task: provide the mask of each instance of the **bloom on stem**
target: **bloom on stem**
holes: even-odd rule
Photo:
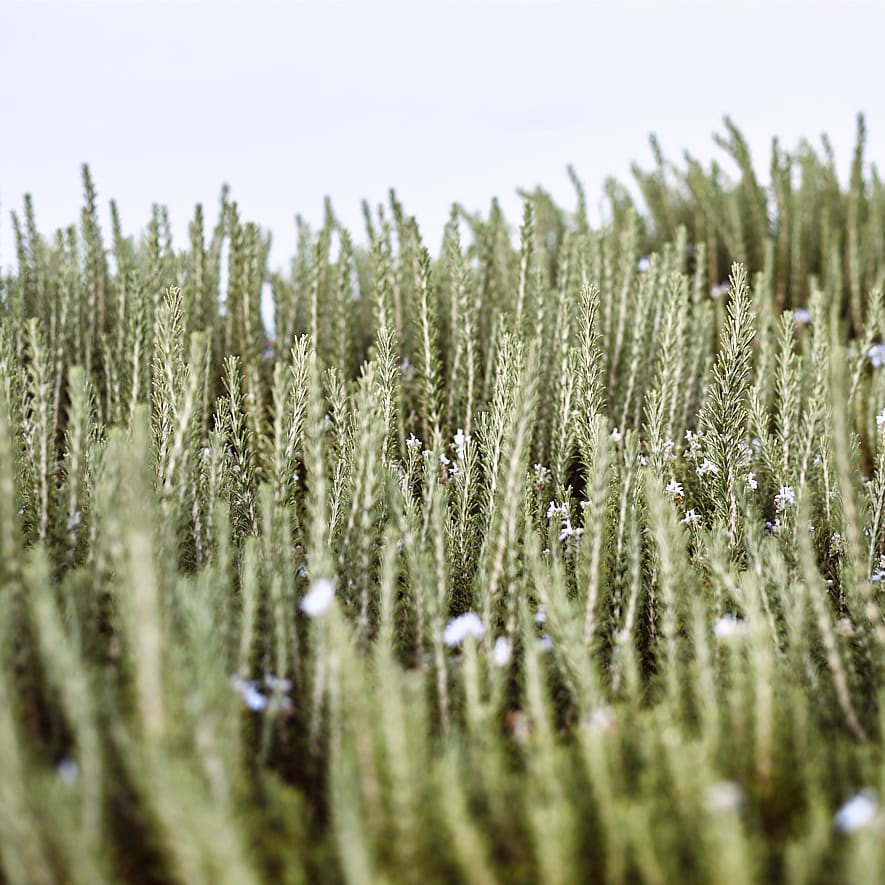
[[[715,463],[705,456],[703,459],[702,464],[695,470],[700,477],[708,473],[718,473],[719,469]]]
[[[796,501],[794,490],[791,486],[781,486],[778,493],[774,499],[777,511],[780,511],[785,509],[787,505],[795,505]]]
[[[672,495],[677,498],[681,498],[684,497],[684,492],[682,484],[672,479],[671,479],[665,488],[665,492]]]

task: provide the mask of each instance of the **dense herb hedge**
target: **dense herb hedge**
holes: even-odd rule
[[[562,210],[541,189],[527,194],[517,248],[497,204],[482,218],[455,206],[436,259],[398,199],[365,212],[367,249],[360,248],[328,208],[320,231],[299,222],[297,253],[285,274],[268,269],[269,236],[243,219],[225,189],[214,229],[197,206],[186,249],[174,247],[165,210],[157,207],[143,237],[125,237],[116,209],[109,243],[100,230],[96,189],[84,166],[85,203],[79,225],[43,236],[29,199],[15,222],[18,268],[0,281],[0,862],[6,883],[492,882],[880,882],[885,879],[883,610],[885,475],[885,195],[877,171],[865,164],[863,119],[848,189],[839,186],[831,150],[772,148],[770,188],[758,180],[742,136],[729,120],[720,143],[738,164],[737,181],[690,158],[635,172],[646,206],[641,212],[619,184],[607,183],[611,225],[591,231],[579,180],[577,211]],[[263,329],[260,302],[270,284],[276,328]]]

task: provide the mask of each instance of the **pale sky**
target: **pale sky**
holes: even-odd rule
[[[383,201],[392,185],[435,253],[451,201],[484,211],[497,194],[512,225],[521,220],[516,188],[541,185],[570,206],[575,203],[565,169],[571,161],[585,183],[591,207],[598,205],[603,180],[611,174],[627,182],[631,160],[651,166],[647,135],[656,132],[668,157],[676,160],[685,149],[704,159],[723,155],[711,140],[729,113],[750,141],[758,171],[767,173],[773,134],[787,147],[829,133],[844,175],[850,161],[857,111],[868,116],[868,159],[882,166],[885,130],[881,41],[885,28],[885,1],[839,2],[786,0],[619,2],[393,2],[170,0],[0,0],[0,267],[14,262],[8,214],[31,192],[42,232],[76,221],[81,204],[80,163],[90,163],[107,223],[106,201],[116,197],[127,234],[143,230],[153,202],[167,203],[180,247],[196,202],[202,202],[213,224],[221,183],[228,182],[245,218],[274,232],[273,264],[284,264],[294,249],[294,213],[318,225],[327,193],[341,219],[363,240],[359,200]]]

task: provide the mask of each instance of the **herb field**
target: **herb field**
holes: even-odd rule
[[[226,189],[211,219],[197,206],[186,242],[172,242],[167,212],[158,206],[143,233],[128,236],[112,202],[110,230],[101,230],[95,185],[84,166],[84,206],[77,225],[42,233],[30,199],[13,213],[17,267],[0,277],[0,878],[3,883],[468,883],[885,882],[885,279],[885,185],[865,157],[862,117],[849,182],[840,184],[830,146],[772,147],[769,185],[760,183],[741,134],[727,118],[718,142],[734,174],[685,157],[634,170],[642,201],[611,179],[604,189],[609,225],[591,230],[579,177],[572,206],[560,207],[541,189],[525,193],[521,220],[453,208],[441,244],[429,244],[393,192],[385,206],[364,206],[365,230],[348,233],[329,207],[318,231],[298,219],[296,253],[284,273],[268,268],[269,235],[242,217]],[[262,325],[262,297],[273,299],[274,329]]]

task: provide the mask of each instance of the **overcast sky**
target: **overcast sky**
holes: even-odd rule
[[[513,224],[519,223],[517,188],[541,185],[570,205],[574,202],[564,167],[573,162],[595,207],[605,176],[629,177],[630,163],[652,164],[646,136],[657,132],[666,154],[676,160],[685,148],[703,159],[718,154],[710,136],[727,112],[746,134],[761,173],[768,169],[771,137],[777,133],[786,147],[830,133],[844,174],[850,160],[857,111],[868,115],[868,158],[882,166],[885,126],[880,44],[885,28],[885,3],[782,0],[617,2],[482,2],[369,2],[177,0],[0,0],[0,267],[14,261],[8,215],[30,191],[43,232],[76,220],[81,202],[80,163],[90,163],[103,206],[115,196],[128,234],[144,229],[153,201],[168,204],[180,246],[196,201],[214,218],[221,183],[228,182],[244,216],[274,231],[273,264],[283,264],[293,250],[295,212],[318,224],[327,193],[340,217],[363,239],[359,207],[363,196],[375,205],[392,185],[435,251],[452,200],[483,211],[497,194]]]

